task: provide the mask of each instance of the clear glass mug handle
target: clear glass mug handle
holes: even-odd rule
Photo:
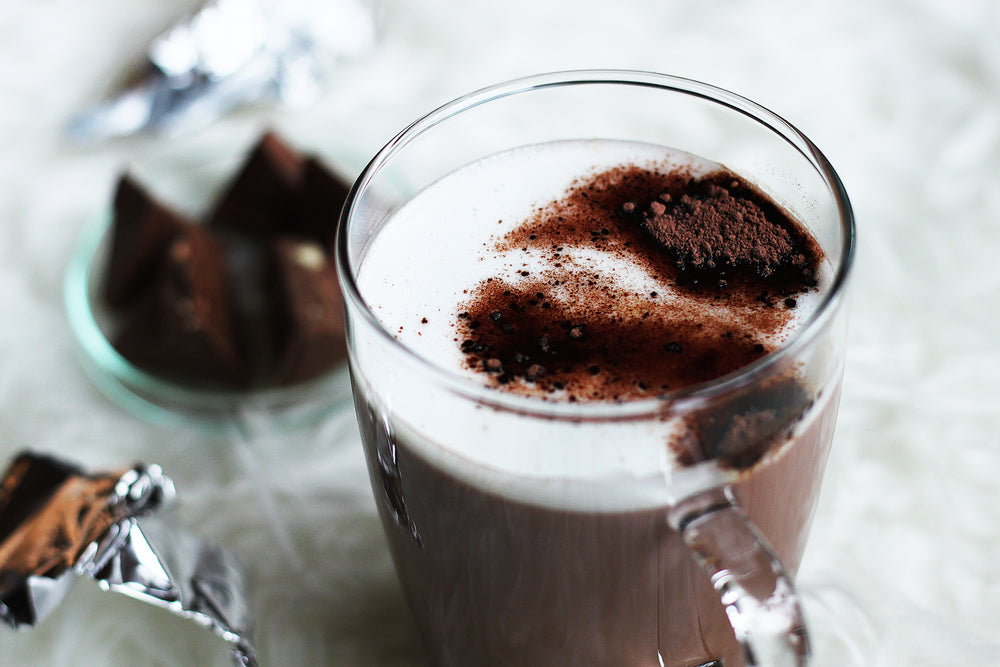
[[[730,486],[721,486],[694,494],[676,503],[668,513],[669,524],[681,534],[684,542],[709,576],[741,645],[747,667],[803,667],[809,663],[810,647],[799,599],[792,582],[773,550],[741,508]]]

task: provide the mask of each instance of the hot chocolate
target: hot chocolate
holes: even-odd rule
[[[355,396],[375,494],[388,542],[415,620],[434,665],[588,665],[614,667],[697,667],[720,659],[722,667],[740,667],[745,663],[713,586],[666,521],[665,502],[621,510],[620,491],[609,484],[572,488],[563,481],[548,481],[548,493],[522,500],[502,492],[502,486],[524,492],[523,482],[486,470],[476,485],[421,454],[428,442],[399,422],[386,423],[384,406],[372,403],[365,384],[357,384]],[[836,415],[837,392],[831,393],[779,457],[742,475],[735,488],[744,507],[793,574],[802,557]],[[654,479],[616,480],[630,485],[631,501],[657,497]],[[545,504],[558,489],[576,508]]]
[[[377,319],[415,358],[388,358],[358,340],[352,364],[356,401],[379,507],[408,598],[436,664],[635,665],[694,667],[720,658],[729,667],[743,662],[716,593],[665,520],[669,497],[664,479],[683,467],[709,459],[727,469],[747,510],[789,568],[798,566],[836,411],[837,380],[816,380],[791,364],[751,387],[738,385],[706,402],[669,402],[676,392],[718,379],[767,357],[816,312],[829,272],[818,244],[800,224],[751,184],[715,163],[661,146],[591,139],[529,146],[484,158],[438,181],[396,211],[366,248],[357,276],[358,290]],[[501,406],[470,399],[462,390],[432,391],[425,378],[402,367],[418,360],[443,370],[451,384],[460,377],[506,398]],[[634,404],[636,410],[609,418],[617,406]]]

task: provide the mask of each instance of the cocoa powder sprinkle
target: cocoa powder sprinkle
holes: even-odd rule
[[[685,169],[658,171],[622,165],[578,182],[561,198],[539,209],[496,241],[495,252],[538,252],[547,263],[542,270],[517,270],[510,281],[495,275],[478,284],[458,307],[457,336],[468,365],[508,391],[554,400],[593,401],[625,401],[652,395],[724,376],[771,352],[769,340],[790,320],[796,296],[816,287],[815,275],[822,254],[812,237],[770,199],[728,171],[720,171],[695,178]],[[573,249],[596,246],[600,251],[619,255],[690,298],[680,305],[654,291],[633,295],[619,286],[613,274],[575,259]],[[713,308],[720,303],[740,310],[744,319],[736,322]]]

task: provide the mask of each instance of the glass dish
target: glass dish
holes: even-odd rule
[[[291,386],[243,390],[224,390],[196,388],[157,376],[133,365],[114,348],[109,338],[112,316],[100,299],[100,288],[105,269],[109,243],[110,216],[101,216],[85,226],[71,257],[64,281],[64,301],[70,326],[77,344],[77,354],[87,375],[104,395],[125,410],[148,421],[168,426],[193,425],[213,431],[229,432],[235,424],[245,423],[249,414],[256,420],[262,416],[271,421],[270,428],[290,429],[316,422],[331,411],[349,405],[351,393],[346,364],[340,363],[319,378]]]

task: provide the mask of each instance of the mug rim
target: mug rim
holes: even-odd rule
[[[856,247],[856,230],[853,209],[841,179],[822,151],[803,133],[782,117],[752,100],[717,86],[692,79],[650,71],[617,69],[585,69],[559,71],[522,77],[484,87],[454,99],[425,114],[402,129],[375,154],[355,181],[342,208],[338,223],[335,254],[338,274],[347,311],[354,310],[390,346],[418,365],[451,391],[488,407],[536,417],[590,421],[642,419],[676,408],[679,403],[698,402],[727,392],[765,376],[794,356],[825,328],[842,300],[854,262]],[[428,360],[416,350],[397,339],[377,318],[359,290],[349,252],[348,234],[356,203],[382,168],[413,139],[459,113],[515,95],[551,88],[595,84],[655,88],[700,98],[749,117],[783,138],[805,158],[820,175],[836,202],[843,244],[830,287],[815,310],[803,324],[773,352],[724,376],[662,393],[654,397],[620,402],[588,402],[578,403],[547,401],[497,390]]]

